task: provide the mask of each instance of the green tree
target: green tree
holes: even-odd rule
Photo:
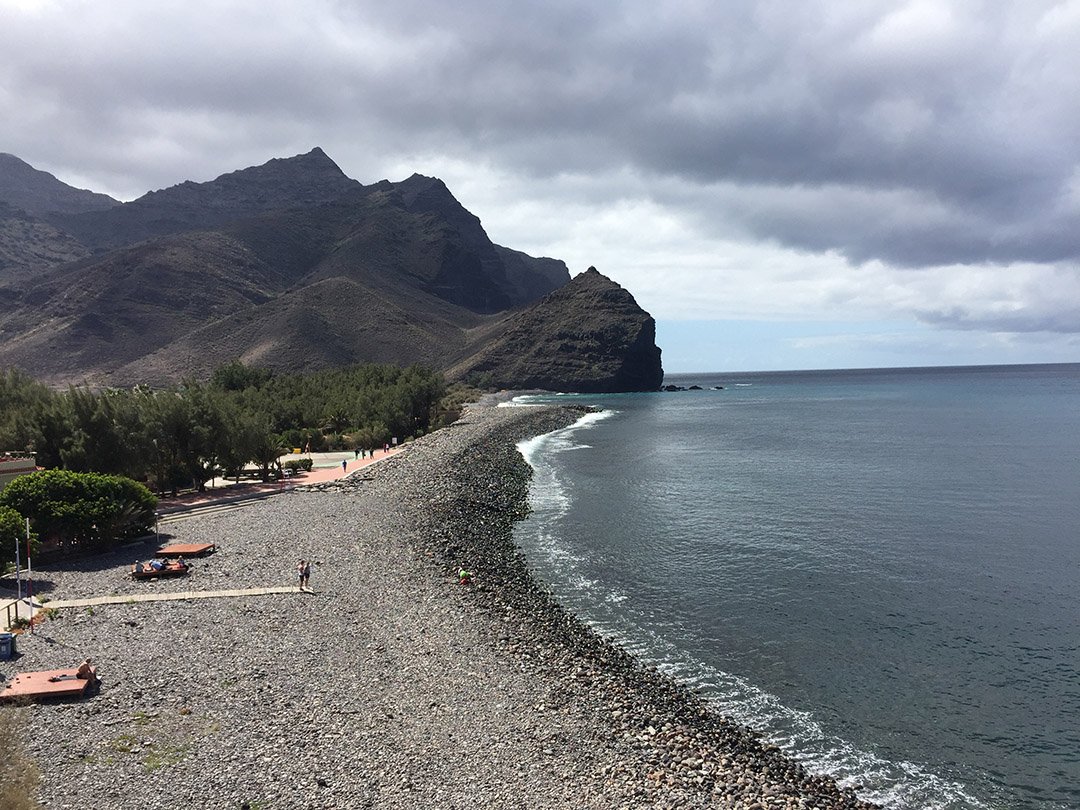
[[[25,519],[21,514],[11,507],[0,505],[0,573],[4,570],[6,564],[14,562],[16,555],[16,543],[20,547],[20,555],[25,555],[26,532]],[[31,532],[31,552],[35,551],[36,543],[36,536]]]
[[[211,378],[211,385],[222,390],[231,391],[243,391],[249,388],[258,388],[263,386],[274,376],[270,370],[246,366],[241,361],[236,360],[215,370]]]
[[[96,550],[110,547],[121,541],[148,532],[153,525],[157,501],[145,486],[126,478],[92,473],[80,473],[64,470],[46,470],[19,477],[10,483],[0,494],[0,506],[6,506],[31,520],[32,527],[40,537],[58,541],[60,545],[86,550]]]
[[[36,436],[33,420],[29,417],[44,407],[44,405],[55,397],[52,391],[20,371],[12,369],[5,372],[0,372],[0,450],[29,450]]]
[[[50,468],[63,467],[63,453],[67,448],[73,430],[70,404],[65,396],[60,395],[39,403],[30,417],[31,425],[31,440],[38,466]]]

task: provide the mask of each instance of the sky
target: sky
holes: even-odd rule
[[[347,175],[365,183],[423,174],[440,177],[499,245],[564,260],[574,275],[592,265],[625,287],[654,318],[669,373],[1080,361],[1080,0],[891,0],[789,0],[546,2],[282,0],[106,0],[0,0],[0,148],[71,184],[127,199],[186,180],[207,181],[225,172],[322,147]]]

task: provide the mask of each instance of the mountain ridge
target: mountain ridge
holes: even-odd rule
[[[593,270],[572,279],[565,263],[495,245],[477,217],[462,206],[440,179],[414,173],[404,181],[364,184],[348,177],[318,146],[306,153],[230,172],[203,183],[184,182],[108,208],[71,213],[11,214],[13,225],[5,231],[3,218],[13,204],[0,195],[0,360],[56,385],[84,381],[95,385],[162,384],[185,377],[208,375],[216,365],[238,358],[276,368],[318,368],[362,362],[424,363],[457,378],[496,380],[507,387],[548,387],[560,390],[655,390],[663,377],[653,321],[620,286]]]
[[[84,189],[75,188],[61,181],[51,174],[35,168],[16,156],[5,152],[0,152],[0,199],[12,207],[31,215],[41,215],[53,213],[78,213],[95,210],[104,210],[119,206],[120,202],[106,195]]]

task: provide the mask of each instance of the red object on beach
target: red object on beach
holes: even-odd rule
[[[15,675],[0,692],[0,700],[7,700],[73,697],[83,696],[89,693],[92,685],[96,682],[96,667],[91,670],[95,675],[94,679],[77,678],[78,668],[24,673]]]
[[[165,557],[182,557],[199,556],[210,553],[216,550],[216,545],[211,543],[206,544],[177,544],[164,547],[159,550],[158,555]]]

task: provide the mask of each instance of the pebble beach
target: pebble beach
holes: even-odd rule
[[[211,808],[631,808],[873,808],[827,777],[815,776],[746,729],[717,714],[697,695],[641,664],[567,613],[529,571],[511,539],[512,524],[527,513],[528,468],[514,443],[574,422],[581,413],[558,407],[473,407],[452,426],[411,443],[401,453],[334,483],[296,489],[228,511],[196,513],[162,527],[168,542],[217,544],[217,553],[195,560],[191,576],[176,580],[131,581],[130,563],[154,555],[154,537],[139,547],[36,571],[38,593],[56,600],[160,592],[212,591],[294,585],[298,559],[312,559],[311,592],[65,608],[18,639],[19,658],[0,662],[0,675],[73,666],[92,657],[103,680],[99,694],[80,701],[21,706],[26,751],[41,768],[40,802],[51,810],[196,807]],[[460,585],[456,573],[462,566],[476,573],[472,584]]]

